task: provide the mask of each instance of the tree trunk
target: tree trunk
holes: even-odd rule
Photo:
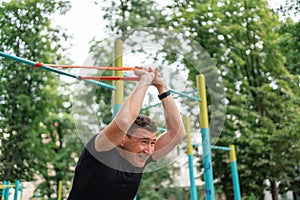
[[[276,181],[270,181],[271,185],[271,188],[272,200],[279,200],[279,192],[278,188],[276,184]]]

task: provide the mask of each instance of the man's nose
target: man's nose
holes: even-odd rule
[[[149,144],[145,146],[144,153],[151,154],[153,153],[154,149],[155,148],[151,145],[153,144]]]

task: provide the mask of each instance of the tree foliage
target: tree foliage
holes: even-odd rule
[[[248,1],[221,1],[215,2],[203,0],[204,1],[176,1],[165,7],[166,12],[161,12],[163,17],[158,17],[156,11],[144,24],[144,28],[154,24],[158,28],[163,27],[176,33],[184,35],[192,40],[197,41],[209,54],[216,63],[226,88],[227,112],[225,125],[217,144],[223,146],[235,144],[237,149],[241,187],[243,196],[255,196],[259,199],[263,198],[264,190],[270,190],[274,199],[278,198],[279,193],[283,193],[292,188],[293,179],[295,175],[295,169],[299,164],[299,142],[297,138],[299,126],[299,83],[297,55],[298,36],[297,25],[291,22],[280,29],[281,25],[278,15],[269,8],[267,2],[262,0]],[[229,160],[226,152],[214,152],[214,177],[219,178],[220,182],[216,185],[222,188],[228,199],[233,199],[230,171],[228,167]],[[134,23],[139,27],[144,20],[137,17],[131,19],[141,13],[133,9],[127,11],[118,8],[120,12],[106,15],[112,24],[111,30],[117,33],[128,28],[133,28]],[[166,58],[171,63],[178,60],[178,56],[166,51]],[[186,65],[190,69],[189,76],[192,82],[198,72],[190,66]],[[132,1],[121,2],[122,8],[128,8],[128,4],[133,5]],[[155,5],[142,7],[147,14],[147,8],[155,8]],[[156,19],[155,24],[151,19]],[[135,23],[127,22],[130,20]]]
[[[100,4],[103,6],[102,9],[105,13],[103,18],[109,22],[106,27],[116,38],[116,36],[124,40],[123,34],[133,29],[143,28],[148,27],[157,27],[157,24],[162,24],[165,20],[160,11],[162,11],[162,7],[158,5],[155,1],[151,0],[147,1],[141,0],[143,1],[135,0],[127,0],[111,1],[105,0]]]
[[[284,15],[288,16],[292,15],[296,16],[296,15],[300,14],[300,1],[298,0],[285,0],[285,3],[284,4],[280,6],[279,10],[282,12],[283,12]]]
[[[298,58],[300,46],[299,40],[300,36],[299,30],[300,28],[300,22],[294,22],[290,19],[286,19],[288,20],[280,27],[279,32],[281,35],[280,45],[282,54],[285,56],[285,65],[287,69],[291,73],[295,75],[299,75],[300,73],[300,63]]]
[[[290,182],[289,174],[294,170],[297,160],[298,149],[290,149],[278,148],[278,138],[287,141],[288,146],[293,146],[297,132],[292,133],[286,133],[286,128],[294,126],[299,118],[298,106],[294,103],[299,98],[290,91],[299,90],[295,82],[296,78],[291,75],[284,65],[283,55],[279,46],[280,35],[275,31],[281,25],[276,15],[269,9],[264,1],[241,1],[220,2],[216,3],[207,1],[198,2],[180,3],[182,16],[176,17],[179,30],[187,26],[194,29],[197,34],[189,33],[195,35],[199,41],[216,61],[224,80],[228,102],[227,111],[227,119],[218,144],[227,146],[231,143],[235,143],[238,147],[239,160],[242,191],[246,195],[253,193],[261,199],[264,189],[260,184],[265,180],[270,180],[271,184],[270,189],[275,200],[279,189],[275,185],[279,182]],[[223,171],[228,162],[228,157],[223,153],[215,152],[215,177],[221,177],[221,184],[228,198],[231,199],[229,182],[230,174],[228,170]],[[285,103],[282,103],[283,98]]]
[[[1,162],[0,166],[1,170],[0,175],[2,180],[7,180],[12,182],[17,179],[23,182],[38,180],[43,182],[39,191],[46,198],[51,198],[57,194],[56,182],[60,180],[70,180],[71,176],[69,172],[71,167],[75,165],[76,152],[78,152],[78,139],[74,137],[75,129],[70,113],[70,107],[71,105],[68,91],[64,85],[60,85],[58,77],[53,73],[4,58],[0,58],[0,97],[1,101],[0,112],[0,128],[1,134],[0,138],[1,144],[0,156]],[[0,3],[0,37],[1,45],[0,50],[6,53],[16,56],[35,61],[40,61],[46,63],[65,62],[70,61],[62,54],[65,49],[61,44],[62,40],[67,40],[67,36],[58,27],[54,28],[51,24],[50,16],[56,12],[63,14],[69,9],[69,4],[64,1],[57,1],[25,0],[19,1],[13,0]],[[43,184],[46,185],[43,190]]]

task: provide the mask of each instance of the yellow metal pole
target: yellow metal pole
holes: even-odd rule
[[[186,131],[187,135],[187,154],[192,154],[193,149],[191,139],[191,132],[190,117],[188,116],[184,116],[185,124]]]
[[[197,76],[197,83],[199,94],[199,98],[201,99],[200,106],[200,124],[201,128],[209,128],[208,117],[207,102],[206,93],[205,82],[205,78],[203,74]]]
[[[5,195],[7,186],[5,185],[6,183],[6,181],[2,182],[5,184],[1,185],[0,186],[1,191],[2,189],[1,194],[1,200],[4,200],[5,199]]]
[[[230,162],[235,162],[238,160],[236,158],[235,145],[231,145],[229,146],[230,150]]]
[[[115,116],[123,103],[124,95],[124,81],[120,80],[116,81],[114,81],[113,84],[115,87],[116,88],[113,93],[113,116]],[[118,39],[118,40],[115,41],[114,48],[114,66],[118,67],[122,67],[122,41]],[[123,76],[123,72],[118,70],[117,70],[113,72],[115,76]]]
[[[62,196],[62,180],[59,180],[58,183],[58,193],[57,200],[61,200]]]
[[[187,136],[187,150],[189,166],[190,182],[190,190],[191,200],[197,200],[197,190],[195,182],[194,168],[193,155],[193,150],[191,136],[191,130],[190,117],[188,116],[184,116],[185,125]]]
[[[239,179],[237,165],[237,161],[235,149],[235,145],[231,145],[229,146],[231,150],[230,151],[230,160],[232,175],[232,179],[234,191],[234,194],[235,200],[241,200],[241,195],[240,190]]]
[[[200,105],[200,119],[201,135],[202,141],[203,155],[204,177],[206,189],[206,200],[213,200],[215,199],[214,192],[214,185],[212,161],[211,153],[210,138],[209,126],[208,119],[208,113],[207,106],[206,91],[205,78],[203,74],[197,76],[197,85],[198,89],[199,97],[201,100],[199,107]]]

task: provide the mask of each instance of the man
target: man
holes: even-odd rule
[[[179,111],[170,93],[161,78],[158,69],[147,69],[140,67],[136,67],[135,74],[139,79],[138,84],[126,100],[115,117],[108,126],[90,140],[84,149],[76,167],[72,188],[68,198],[70,200],[132,200],[136,195],[143,171],[146,165],[151,162],[158,160],[168,154],[185,136],[185,132]],[[159,94],[158,97],[162,101],[167,131],[156,139],[157,126],[150,118],[139,114],[143,101],[148,89],[151,84],[157,88]]]

